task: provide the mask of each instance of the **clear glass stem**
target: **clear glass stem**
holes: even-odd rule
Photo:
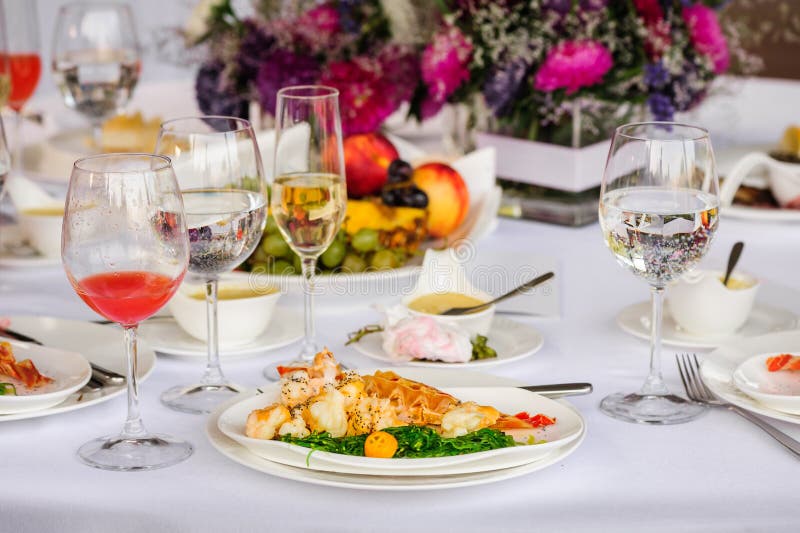
[[[23,168],[22,162],[23,144],[23,137],[22,133],[23,127],[23,118],[22,111],[14,111],[14,140],[13,147],[14,145],[12,160],[12,169],[21,173]]]
[[[651,322],[650,355],[650,367],[649,374],[639,394],[646,396],[653,395],[667,395],[668,391],[661,374],[660,366],[662,331],[662,324],[664,287],[651,287],[651,305],[652,309]]]
[[[91,123],[92,133],[92,139],[93,147],[99,152],[101,151],[102,141],[102,121],[94,121]]]
[[[307,256],[302,258],[302,267],[304,298],[304,316],[305,334],[300,357],[304,361],[312,361],[318,350],[315,339],[314,314],[313,300],[315,271],[316,267],[316,257],[309,257]]]
[[[141,418],[139,407],[137,372],[138,368],[137,345],[137,325],[123,327],[125,347],[127,362],[126,376],[127,382],[128,411],[122,434],[122,438],[139,438],[146,435],[146,431]]]
[[[207,322],[207,333],[208,331],[207,344],[208,356],[206,368],[202,380],[203,385],[224,385],[225,379],[221,369],[219,357],[218,321],[217,310],[217,298],[218,283],[217,279],[213,279],[206,282]]]

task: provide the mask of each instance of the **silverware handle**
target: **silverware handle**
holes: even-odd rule
[[[118,373],[107,369],[94,363],[90,363],[92,370],[92,377],[103,384],[110,385],[121,385],[125,383],[125,377]]]
[[[536,286],[554,277],[554,272],[548,272],[532,280],[493,300],[486,304],[496,304],[520,293]]]
[[[591,393],[593,389],[592,383],[566,383],[562,384],[539,385],[531,386],[524,386],[519,388],[551,398],[559,398],[564,396],[583,395]]]
[[[790,451],[800,458],[800,442],[791,437],[764,420],[748,411],[735,406],[730,406],[730,409],[756,425],[762,429]]]

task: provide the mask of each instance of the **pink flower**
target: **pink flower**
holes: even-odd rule
[[[683,7],[682,14],[688,28],[691,40],[699,52],[709,57],[714,65],[714,71],[718,74],[725,72],[730,64],[730,57],[726,39],[723,33],[716,15],[712,9],[701,4],[696,4],[690,7]]]
[[[611,54],[602,44],[592,41],[567,41],[561,43],[549,52],[547,57],[535,76],[534,87],[538,90],[549,92],[565,87],[568,95],[574,93],[583,87],[587,87],[599,83],[607,72],[611,69],[613,62]]]
[[[633,0],[636,10],[643,21],[647,30],[645,40],[645,46],[648,56],[652,59],[659,59],[667,49],[671,46],[672,42],[670,34],[671,30],[670,23],[664,17],[664,13],[661,4],[658,0]]]
[[[428,100],[423,105],[427,112],[427,117],[436,112],[462,83],[469,79],[469,71],[468,66],[472,56],[473,46],[456,26],[449,26],[442,32],[434,36],[433,40],[423,52],[421,62],[421,75],[428,91]]]
[[[340,92],[339,101],[344,135],[376,131],[382,123],[396,108],[397,102],[392,98],[393,92],[384,80],[380,63],[376,59],[360,56],[348,61],[330,63],[319,83],[337,88]]]
[[[294,20],[277,20],[275,26],[285,33],[290,41],[298,40],[308,46],[312,53],[324,53],[340,46],[343,36],[339,14],[335,7],[327,3],[307,11]]]

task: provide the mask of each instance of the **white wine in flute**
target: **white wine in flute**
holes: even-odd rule
[[[346,207],[346,187],[344,179],[339,174],[317,173],[291,173],[278,176],[272,186],[272,214],[279,229],[297,255],[315,257],[321,254],[332,242],[343,219]]]

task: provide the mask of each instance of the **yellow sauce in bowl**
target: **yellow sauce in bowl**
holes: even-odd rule
[[[249,298],[262,296],[275,293],[277,289],[271,288],[267,288],[256,290],[248,287],[238,286],[221,286],[218,290],[218,300],[232,300]],[[188,295],[192,298],[199,300],[205,300],[205,292],[201,290]]]
[[[730,290],[740,290],[749,288],[755,285],[751,281],[735,277],[731,277],[728,281],[726,288]],[[723,282],[724,278],[722,276],[719,278],[720,282]]]
[[[413,300],[408,304],[408,308],[414,311],[429,314],[437,315],[449,309],[459,307],[469,307],[479,305],[486,302],[479,299],[459,293],[448,292],[438,294],[434,293],[421,296]]]

